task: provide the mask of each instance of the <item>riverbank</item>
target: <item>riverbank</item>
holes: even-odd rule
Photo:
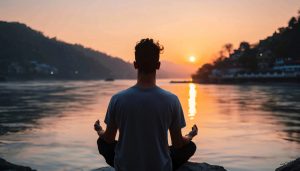
[[[279,78],[281,79],[275,78],[267,78],[263,77],[253,78],[245,78],[243,77],[239,78],[235,78],[229,77],[231,78],[218,78],[206,80],[193,79],[192,83],[209,84],[299,84],[300,82],[300,77],[298,78]]]

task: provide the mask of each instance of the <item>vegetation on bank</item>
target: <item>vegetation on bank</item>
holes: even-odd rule
[[[225,44],[223,48],[219,53],[219,57],[212,63],[207,63],[201,66],[198,70],[192,77],[195,82],[217,82],[227,78],[234,79],[243,76],[250,78],[258,75],[267,73],[264,75],[277,77],[285,71],[284,69],[288,68],[292,71],[290,66],[293,65],[297,73],[292,73],[292,76],[299,74],[300,62],[300,9],[297,17],[292,17],[288,23],[288,26],[279,28],[270,36],[256,44],[252,44],[242,41],[237,49],[233,49],[233,45],[231,43]],[[290,73],[283,75],[284,76]]]
[[[135,78],[135,73],[134,69],[130,63],[126,62],[119,58],[110,56],[104,53],[88,48],[86,48],[78,44],[71,44],[58,40],[54,37],[50,38],[46,36],[42,33],[34,30],[24,24],[13,22],[8,22],[0,21],[0,80],[5,78],[10,79],[100,79],[109,77],[118,78]]]

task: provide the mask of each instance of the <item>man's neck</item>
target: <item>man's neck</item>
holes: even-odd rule
[[[155,72],[153,73],[148,74],[138,73],[137,83],[136,85],[143,88],[148,88],[155,87],[156,85],[156,74]]]

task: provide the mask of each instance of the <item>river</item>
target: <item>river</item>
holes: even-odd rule
[[[281,164],[300,156],[300,91],[299,84],[261,85],[220,85],[184,84],[172,84],[167,80],[159,80],[158,85],[177,95],[181,102],[185,115],[187,126],[183,131],[187,133],[193,124],[198,124],[199,134],[194,140],[198,148],[191,161],[202,162],[224,166],[227,170],[238,171],[272,171]],[[14,163],[28,166],[40,170],[89,170],[106,166],[104,159],[98,153],[96,145],[97,136],[93,129],[93,124],[96,119],[103,121],[108,103],[113,94],[134,84],[134,80],[117,80],[112,82],[98,81],[37,81],[0,83],[0,157]]]

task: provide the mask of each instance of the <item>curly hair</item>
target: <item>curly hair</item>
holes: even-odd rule
[[[139,66],[138,71],[146,74],[149,73],[155,72],[157,64],[159,61],[160,54],[163,50],[164,49],[163,46],[160,45],[159,42],[154,42],[154,40],[153,39],[145,38],[147,39],[142,39],[136,44],[135,49],[135,60],[136,62]]]

